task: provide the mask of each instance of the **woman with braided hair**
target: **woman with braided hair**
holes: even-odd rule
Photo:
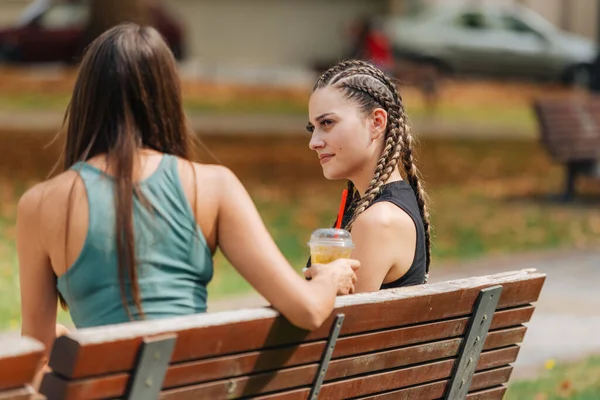
[[[351,231],[355,247],[351,257],[360,260],[362,267],[357,273],[356,292],[368,292],[382,289],[421,284],[427,282],[430,260],[430,226],[425,194],[413,156],[412,139],[402,101],[395,85],[381,70],[366,62],[350,60],[337,64],[324,73],[315,84],[309,103],[309,122],[306,129],[312,134],[309,147],[317,153],[326,179],[348,179],[348,196],[342,226]],[[314,277],[317,271],[307,268],[306,277]]]

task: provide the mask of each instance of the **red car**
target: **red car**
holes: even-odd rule
[[[71,1],[37,0],[24,11],[16,25],[7,29],[0,29],[0,60],[8,62],[31,63],[61,62],[68,63],[73,63],[80,59],[81,54],[87,43],[84,43],[84,34],[89,16],[89,5],[87,0]],[[163,36],[178,60],[184,59],[184,34],[183,29],[179,22],[162,7],[153,3],[149,8],[150,22]]]

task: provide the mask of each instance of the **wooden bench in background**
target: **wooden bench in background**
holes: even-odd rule
[[[269,308],[233,311],[83,329],[57,339],[49,362],[54,372],[45,375],[40,391],[50,399],[112,398],[145,399],[220,399],[251,398],[270,400],[359,398],[372,400],[397,399],[453,399],[490,400],[502,398],[526,330],[522,324],[530,320],[546,276],[531,269],[337,298],[335,311],[322,327],[313,332],[303,331],[291,325],[275,311]]]
[[[33,380],[35,372],[40,365],[42,360],[44,347],[42,343],[33,339],[25,337],[4,337],[0,339],[0,400],[30,400],[39,399],[39,396],[30,385]]]
[[[541,141],[553,159],[565,166],[566,177],[564,191],[561,198],[568,201],[574,199],[577,176],[584,175],[600,178],[600,96],[587,96],[579,97],[540,99],[534,102],[534,109],[539,125]]]

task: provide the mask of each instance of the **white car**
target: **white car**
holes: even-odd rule
[[[548,79],[588,86],[592,65],[597,53],[596,45],[591,40],[560,30],[531,9],[517,5],[506,8],[488,5],[482,6],[442,6],[428,7],[411,16],[390,18],[382,21],[384,29],[392,44],[396,57],[433,64],[441,71],[451,73],[509,76]]]

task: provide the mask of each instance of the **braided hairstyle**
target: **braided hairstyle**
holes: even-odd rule
[[[384,147],[371,180],[367,189],[362,197],[356,192],[352,182],[348,180],[348,199],[344,213],[343,225],[345,229],[350,230],[357,217],[368,208],[380,194],[381,189],[401,161],[408,182],[415,194],[425,230],[426,262],[426,280],[428,275],[431,256],[431,247],[429,215],[427,205],[427,196],[423,188],[418,170],[413,159],[413,140],[407,121],[407,116],[396,86],[381,70],[367,62],[356,60],[349,60],[338,63],[325,72],[314,85],[313,91],[330,86],[341,89],[347,99],[355,101],[364,113],[369,114],[376,108],[385,109],[388,115]]]

